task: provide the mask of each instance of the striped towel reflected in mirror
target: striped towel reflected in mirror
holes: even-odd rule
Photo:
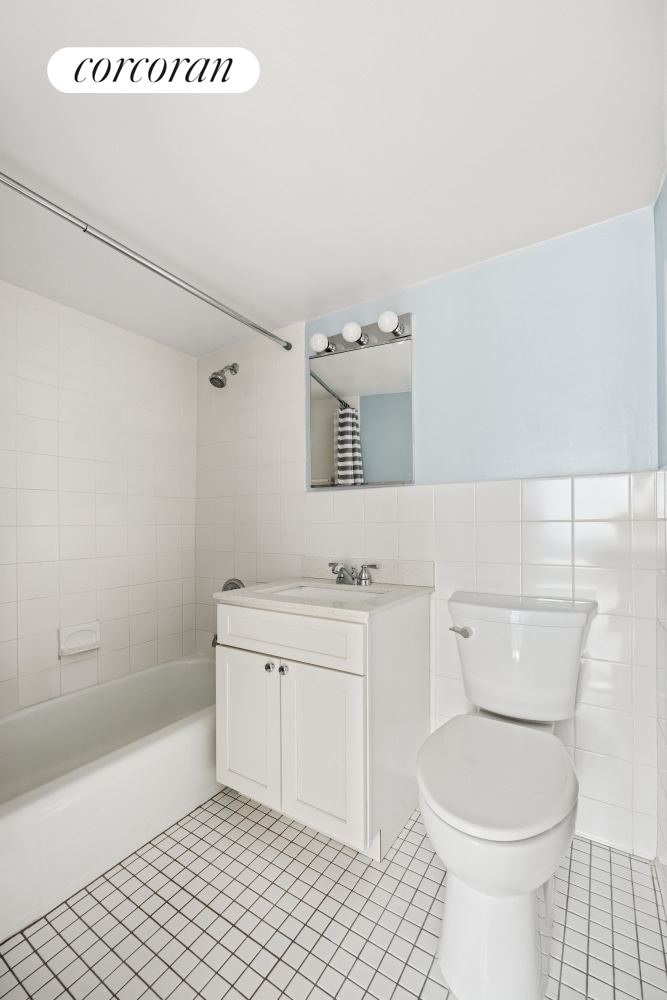
[[[359,412],[351,406],[337,410],[335,422],[336,478],[337,485],[360,485],[364,483],[364,477],[360,437]]]

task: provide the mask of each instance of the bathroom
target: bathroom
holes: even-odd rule
[[[5,13],[0,172],[88,225],[89,233],[2,182],[0,194],[0,993],[4,997],[279,997],[470,997],[448,988],[436,955],[447,882],[413,799],[393,837],[375,853],[219,779],[214,756],[214,652],[222,586],[235,578],[250,588],[299,581],[334,589],[330,563],[369,568],[371,584],[340,626],[362,627],[364,594],[399,586],[427,592],[428,623],[400,661],[422,671],[420,738],[394,726],[395,739],[414,742],[469,711],[449,599],[457,592],[596,603],[583,645],[574,713],[555,727],[579,783],[574,844],[557,864],[549,977],[541,993],[553,1000],[667,997],[663,893],[667,892],[667,684],[665,267],[664,8],[657,0],[605,3],[443,5],[427,0],[404,9],[342,3],[334,14],[296,0],[280,6],[198,4],[187,13],[152,2],[93,8],[77,0],[61,10],[36,0]],[[413,474],[397,485],[318,486],[312,417],[321,398],[308,368],[374,352],[343,347],[340,332],[352,322],[377,337],[377,319],[389,311],[412,326],[387,349],[409,348]],[[108,46],[239,45],[258,58],[260,79],[243,94],[62,93],[49,82],[46,65],[57,49]],[[104,234],[227,307],[227,315],[104,243]],[[342,345],[331,358],[310,346],[317,333]],[[232,590],[227,608],[250,598]],[[226,367],[224,387],[209,381]]]

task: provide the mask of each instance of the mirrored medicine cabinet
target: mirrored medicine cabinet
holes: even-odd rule
[[[383,331],[377,323],[362,327],[347,323],[342,333],[327,338],[322,334],[311,336],[311,356],[309,360],[310,456],[310,489],[325,489],[403,484],[413,482],[412,349],[412,315],[399,315],[396,330]]]

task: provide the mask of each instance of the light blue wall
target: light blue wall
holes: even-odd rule
[[[455,482],[654,469],[657,463],[657,365],[654,224],[651,207],[618,218],[334,313],[306,323],[306,343],[312,332],[337,333],[348,319],[370,324],[385,309],[414,313],[413,378],[415,430],[415,481],[420,482]]]
[[[412,394],[407,392],[361,396],[360,401],[360,431],[365,483],[412,481],[413,476],[412,431]]]
[[[654,209],[657,318],[657,349],[658,383],[657,401],[658,415],[658,461],[659,467],[667,466],[667,434],[666,347],[665,339],[667,335],[665,323],[665,272],[667,268],[667,185],[664,183]]]

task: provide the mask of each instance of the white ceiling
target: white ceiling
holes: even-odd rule
[[[653,203],[663,169],[663,0],[368,0],[340,0],[328,5],[307,0],[125,0],[17,0],[3,6],[0,42],[0,168],[96,226],[273,330]],[[0,277],[197,356],[251,336],[245,329],[92,240],[4,187],[0,191]],[[67,45],[240,45],[256,53],[262,70],[254,90],[235,96],[88,96],[57,93],[45,77],[50,54]]]

